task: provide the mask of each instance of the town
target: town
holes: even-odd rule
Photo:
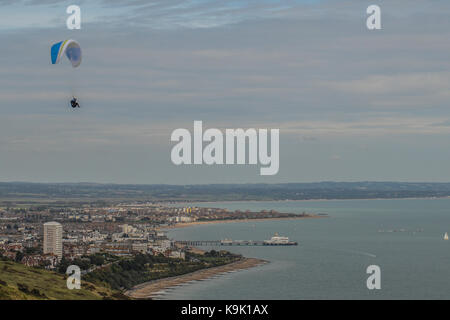
[[[308,214],[279,213],[273,210],[256,212],[198,207],[180,207],[165,203],[134,201],[136,202],[114,204],[103,206],[92,204],[48,204],[25,206],[0,207],[0,255],[30,267],[42,267],[52,270],[56,269],[61,262],[82,261],[102,254],[117,257],[130,257],[140,254],[144,254],[184,260],[188,251],[196,249],[168,238],[166,230],[184,224],[208,222],[221,222],[237,220],[298,218],[312,216]],[[87,264],[84,273],[96,268]],[[97,265],[110,262],[106,259]]]

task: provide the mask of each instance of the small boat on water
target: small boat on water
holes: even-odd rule
[[[444,240],[449,240],[449,237],[447,231],[444,236]]]

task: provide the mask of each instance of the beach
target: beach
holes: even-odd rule
[[[225,265],[204,269],[174,277],[160,279],[140,284],[125,292],[126,295],[135,299],[151,299],[156,296],[162,291],[169,288],[179,286],[194,281],[200,281],[208,279],[218,275],[233,272],[258,266],[267,263],[265,260],[253,258],[243,258],[239,260]]]
[[[173,225],[157,228],[159,230],[164,230],[182,228],[195,226],[202,225],[216,224],[227,223],[231,223],[254,222],[268,221],[291,220],[305,219],[318,218],[324,218],[328,216],[322,215],[313,215],[311,214],[307,216],[291,217],[282,218],[284,217],[267,218],[245,219],[214,220],[208,221],[203,221],[185,222],[177,223]]]

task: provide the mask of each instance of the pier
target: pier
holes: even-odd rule
[[[254,241],[255,240],[189,240],[185,241],[181,240],[182,241],[175,241],[176,244],[184,246],[295,246],[299,244],[296,242],[288,242],[278,243],[258,240]]]

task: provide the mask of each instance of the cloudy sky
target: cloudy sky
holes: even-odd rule
[[[450,181],[450,2],[446,0],[398,0],[394,1],[334,0],[137,0],[133,1],[111,0],[68,1],[36,0],[0,0],[0,181],[152,183],[219,183],[387,180],[394,181]],[[192,130],[193,120],[202,120],[205,127],[224,128],[280,128],[280,170],[277,176],[259,176],[259,166],[174,166],[170,159],[170,134],[176,127]],[[69,38],[78,39],[83,49],[83,64],[75,71],[66,62],[56,66],[50,64],[49,50],[52,43]],[[366,28],[366,8],[375,2],[382,8],[382,30],[370,31]],[[71,4],[80,4],[82,12],[82,30],[66,30],[66,7]],[[72,93],[82,101],[82,109],[72,111],[67,102]]]

